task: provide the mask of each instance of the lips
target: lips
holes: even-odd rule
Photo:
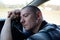
[[[23,25],[24,29],[27,25],[28,24],[22,23],[22,27]]]

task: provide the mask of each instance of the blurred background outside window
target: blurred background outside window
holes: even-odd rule
[[[50,0],[46,2],[39,6],[38,6],[41,10],[43,15],[43,19],[50,23],[54,23],[55,24],[60,25],[60,0]],[[8,12],[8,11],[17,9],[21,9],[23,7],[27,5],[34,0],[0,0],[0,20],[5,19],[7,18]]]

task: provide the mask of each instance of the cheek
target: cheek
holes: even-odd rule
[[[30,17],[26,19],[26,24],[27,22],[28,26],[30,26],[32,21],[31,22],[31,18]]]
[[[32,16],[30,17],[26,20],[29,27],[31,28],[35,26],[36,24],[36,18],[35,20]]]

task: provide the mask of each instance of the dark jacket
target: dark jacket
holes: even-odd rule
[[[35,34],[34,34],[26,39],[27,40],[60,40],[60,28],[54,24],[50,24],[44,21],[43,20],[40,30],[39,28],[39,32],[38,32]]]
[[[60,40],[60,28],[57,25],[54,24],[50,24],[45,21],[42,22],[41,27],[39,28],[38,32],[34,34],[31,31],[32,35],[29,34],[29,33],[24,36],[19,30],[23,28],[18,29],[21,26],[17,25],[18,28],[15,27],[12,28],[12,36],[13,36],[13,40]],[[19,27],[18,26],[19,26]],[[24,33],[25,34],[25,33]],[[29,35],[28,34],[29,34]]]

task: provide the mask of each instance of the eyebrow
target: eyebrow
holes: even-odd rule
[[[23,14],[23,16],[26,15],[28,15],[32,13],[30,12]]]
[[[22,16],[26,15],[29,15],[31,13],[26,13]]]

